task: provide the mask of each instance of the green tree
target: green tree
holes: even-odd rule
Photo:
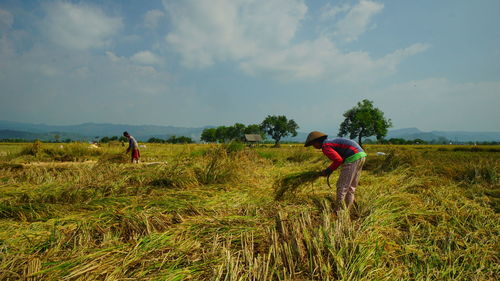
[[[275,116],[268,115],[265,119],[260,125],[262,131],[269,135],[273,139],[275,140],[275,146],[277,147],[279,146],[279,142],[282,138],[290,135],[294,137],[297,135],[297,131],[296,131],[299,127],[295,121],[291,119],[289,120],[283,115]]]
[[[239,141],[244,141],[244,134],[260,134],[264,139],[264,134],[260,127],[260,125],[254,124],[247,126],[240,123],[236,123],[232,126],[220,126],[216,128],[208,128],[203,130],[201,136],[200,140],[207,142],[220,142],[220,143],[234,140]]]
[[[226,138],[228,140],[233,140],[242,141],[244,138],[244,133],[246,126],[243,124],[239,123],[235,123],[234,125],[227,128],[226,135],[227,133]]]
[[[262,139],[265,139],[265,134],[261,128],[260,125],[256,124],[251,124],[246,127],[244,131],[244,134],[257,134],[261,135]]]
[[[228,139],[228,127],[226,126],[220,126],[216,128],[215,135],[217,141],[221,143],[223,143],[227,141]]]
[[[199,138],[203,141],[208,142],[215,142],[217,141],[216,134],[216,128],[207,128],[202,131],[201,138]]]
[[[178,137],[174,135],[165,141],[168,143],[175,144],[186,144],[193,143],[193,141],[190,137],[182,136]]]
[[[348,135],[352,139],[358,138],[358,143],[362,146],[362,138],[373,136],[376,136],[377,140],[381,140],[387,133],[388,128],[392,127],[392,123],[390,119],[386,119],[383,112],[373,106],[373,102],[365,99],[351,109],[345,112],[343,115],[346,119],[340,124],[339,135],[340,137]]]
[[[406,139],[400,138],[392,138],[388,140],[388,143],[397,145],[401,145],[408,144],[408,141],[404,140]]]
[[[152,138],[149,138],[147,142],[150,143],[165,143],[165,140],[158,138],[154,137],[150,137]]]

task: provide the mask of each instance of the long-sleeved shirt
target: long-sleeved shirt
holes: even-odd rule
[[[341,164],[346,163],[350,163],[367,156],[367,155],[359,145],[355,142],[351,140],[343,138],[335,138],[333,139],[326,139],[323,143],[322,147],[322,151],[331,161],[332,159],[332,164],[328,168],[331,172],[338,168]]]
[[[127,148],[131,150],[138,149],[138,144],[134,137],[133,136],[129,136],[129,148]]]

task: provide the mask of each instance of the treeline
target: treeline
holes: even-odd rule
[[[10,138],[6,138],[4,139],[0,139],[0,143],[30,143],[36,141],[41,141],[37,139],[32,140],[34,139],[28,140],[29,139]],[[67,139],[61,140],[46,140],[40,142],[49,143],[69,143],[73,142],[73,140],[68,138]]]
[[[463,142],[451,141],[445,138],[441,138],[429,141],[426,141],[422,139],[418,139],[408,140],[401,138],[393,138],[389,139],[376,140],[368,139],[364,140],[364,144],[383,144],[406,145],[417,145],[421,144],[436,145],[445,145],[449,144],[464,145],[500,145],[500,141],[491,141],[473,142],[471,141],[467,142]]]
[[[244,141],[244,134],[256,134],[260,135],[265,140],[265,134],[262,130],[260,125],[253,124],[246,126],[240,123],[236,123],[232,126],[221,126],[214,128],[210,128],[204,129],[201,135],[201,140],[207,142],[217,142],[222,143],[230,141]]]
[[[154,137],[151,138],[146,142],[151,143],[161,143],[180,144],[187,144],[194,143],[194,141],[189,137],[184,136],[180,136],[178,137],[174,135],[175,136],[172,136],[167,139],[166,140]]]
[[[430,144],[427,141],[420,139],[407,140],[402,138],[393,138],[389,139],[383,139],[376,141],[369,139],[363,141],[367,144],[386,144],[405,145],[426,144]]]
[[[104,136],[106,137],[102,137],[99,141],[101,143],[108,143],[112,141],[127,142],[128,142],[128,139],[126,137],[122,136],[118,137],[119,136],[114,136],[110,137]]]

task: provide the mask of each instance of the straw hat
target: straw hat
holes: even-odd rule
[[[327,137],[327,135],[321,132],[317,131],[314,131],[310,133],[309,134],[306,141],[304,146],[307,147],[311,145],[316,140],[323,138],[323,139]]]

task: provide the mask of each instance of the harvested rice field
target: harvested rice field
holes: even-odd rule
[[[329,186],[324,178],[316,175],[330,163],[319,151],[297,145],[278,147],[260,146],[249,148],[238,144],[220,145],[196,145],[148,144],[141,152],[141,164],[129,164],[120,145],[104,145],[97,148],[78,143],[64,144],[29,143],[25,144],[0,144],[0,280],[496,280],[500,274],[500,180],[498,176],[500,157],[499,146],[422,146],[366,145],[368,156],[356,194],[355,206],[350,210],[333,215],[335,188],[338,170],[331,175]]]

